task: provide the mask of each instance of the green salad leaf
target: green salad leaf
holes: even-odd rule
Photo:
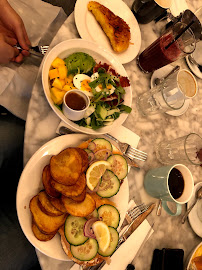
[[[81,52],[77,52],[70,55],[65,59],[64,60],[68,70],[68,74],[72,74],[83,73],[87,74],[92,71],[94,67],[96,64],[95,60],[89,55],[85,53]]]

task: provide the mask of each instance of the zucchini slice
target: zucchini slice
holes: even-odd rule
[[[118,178],[112,171],[108,170],[107,169],[101,179],[101,183],[97,192],[98,195],[105,198],[109,198],[117,194],[120,188],[120,182]]]
[[[69,215],[66,220],[64,228],[64,233],[67,240],[70,244],[76,246],[80,245],[84,243],[88,240],[88,237],[84,236],[83,229],[85,224],[87,220],[86,219],[82,217],[78,217]]]
[[[96,240],[91,238],[89,238],[83,245],[77,246],[70,245],[70,249],[73,256],[74,257],[79,260],[82,261],[89,261],[93,259],[97,254],[98,250],[98,244]]]
[[[128,165],[126,160],[123,156],[118,154],[113,154],[115,155],[111,155],[107,160],[110,164],[111,166],[111,170],[119,179],[120,180],[124,179],[127,176],[128,172]]]
[[[107,225],[112,227],[116,229],[118,227],[120,220],[120,214],[116,207],[113,206],[108,204],[103,204],[105,205],[101,205],[98,209],[98,212],[99,218],[103,218],[102,219]]]
[[[106,149],[112,152],[113,149],[111,143],[107,140],[103,138],[97,138],[93,140],[89,143],[88,148],[90,150],[94,152],[94,153],[100,150],[105,149]]]
[[[116,249],[118,243],[119,237],[119,235],[116,229],[112,227],[109,227],[110,235],[111,239],[110,244],[106,251],[104,253],[102,250],[98,249],[98,252],[101,256],[106,257],[111,256],[114,252]]]

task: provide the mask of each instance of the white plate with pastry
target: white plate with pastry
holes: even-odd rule
[[[95,18],[91,11],[88,10],[88,6],[89,0],[77,0],[75,7],[74,13],[76,26],[79,33],[82,38],[87,40],[96,42],[101,46],[109,51],[123,64],[127,63],[133,60],[137,55],[140,49],[141,43],[141,34],[140,29],[135,17],[130,9],[123,1],[119,0],[99,0],[95,1],[107,8],[117,16],[121,18],[129,26],[130,34],[130,39],[128,48],[121,52],[117,52],[113,49],[111,44],[107,36]]]

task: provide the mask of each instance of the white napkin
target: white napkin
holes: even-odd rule
[[[118,128],[117,126],[115,130],[110,132],[109,134],[110,134],[122,142],[125,142],[136,148],[139,142],[140,138],[139,136],[130,130],[123,126],[119,126]],[[61,121],[56,130],[56,133],[59,134],[59,128],[62,126],[64,126],[70,129],[71,129],[65,122]]]
[[[41,62],[41,59],[36,57],[27,57],[22,64],[10,63],[9,64],[0,66],[0,73],[1,71],[0,82],[1,87],[0,90],[0,105],[5,107],[14,114],[22,119],[26,120],[27,111],[31,94],[32,88],[36,78],[38,72],[38,68]],[[24,23],[30,40],[33,46],[38,45],[41,39],[48,35],[48,37],[50,32],[49,28],[61,10],[61,8],[53,6],[40,0],[8,0],[11,5],[21,17]],[[43,45],[49,45],[48,43]]]
[[[146,219],[139,226],[120,247],[112,256],[110,265],[105,264],[105,266],[101,269],[104,270],[125,270],[128,264],[132,262],[138,251],[141,246],[142,243],[149,232],[149,230],[152,228]],[[69,270],[79,270],[79,268],[78,264],[74,264],[72,268]],[[136,205],[135,204],[133,200],[131,200],[128,205],[128,209],[132,206]],[[151,236],[154,231],[153,228],[148,238]]]
[[[188,5],[187,4],[186,0],[172,0],[172,4],[171,5],[170,10],[173,16],[175,16],[175,17],[179,15],[179,14],[187,9],[189,9]]]

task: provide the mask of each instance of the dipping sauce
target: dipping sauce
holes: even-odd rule
[[[67,94],[65,98],[66,105],[70,108],[74,110],[80,111],[81,110],[85,109],[87,105],[86,100],[80,95],[74,92],[70,92],[72,93]]]

